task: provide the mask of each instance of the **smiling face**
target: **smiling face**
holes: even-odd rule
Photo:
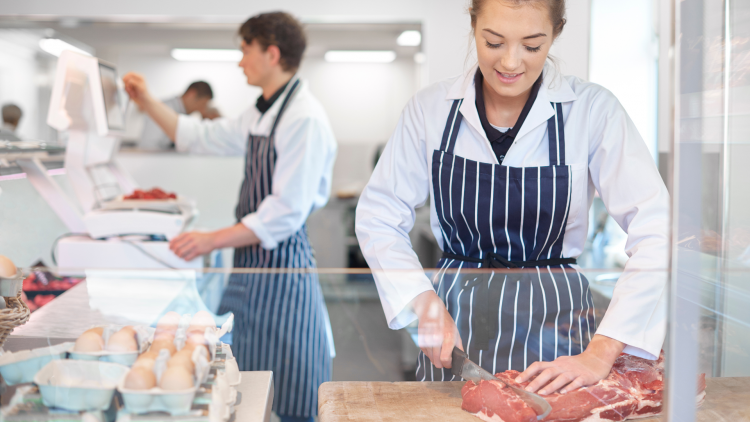
[[[547,8],[540,2],[517,6],[501,0],[485,1],[480,14],[476,18],[476,24],[474,30],[479,67],[487,84],[501,97],[516,97],[529,91],[541,73],[553,41],[553,27]]]

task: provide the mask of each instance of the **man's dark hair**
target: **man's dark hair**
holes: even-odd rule
[[[14,104],[5,104],[2,108],[2,116],[3,122],[16,126],[19,122],[23,114],[21,108]]]
[[[255,39],[265,51],[271,44],[278,47],[281,55],[280,64],[285,71],[295,71],[299,68],[306,46],[306,35],[300,22],[288,13],[282,12],[273,12],[256,15],[250,18],[241,26],[238,33],[248,45]]]
[[[191,83],[188,87],[185,92],[186,93],[192,90],[196,91],[196,96],[206,98],[213,99],[213,94],[211,86],[207,82],[203,81],[198,81]]]

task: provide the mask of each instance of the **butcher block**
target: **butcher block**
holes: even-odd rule
[[[326,382],[319,387],[319,422],[341,422],[345,421],[376,422],[404,421],[415,422],[436,422],[440,421],[463,422],[479,422],[478,418],[461,409],[461,389],[465,382]],[[750,422],[750,377],[745,378],[706,378],[707,385],[705,402],[697,412],[696,422]],[[661,418],[637,419],[638,422],[658,422]]]

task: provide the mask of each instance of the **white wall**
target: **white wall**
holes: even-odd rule
[[[9,103],[14,103],[22,109],[23,115],[17,130],[19,136],[38,140],[39,134],[39,118],[41,114],[38,106],[37,83],[37,62],[35,58],[37,38],[23,31],[9,30],[0,30],[0,106]]]
[[[654,25],[653,0],[631,0],[627,1],[605,0],[594,0],[592,5],[590,80],[599,84],[610,90],[619,100],[640,132],[655,159],[657,154],[657,78],[658,42]]]

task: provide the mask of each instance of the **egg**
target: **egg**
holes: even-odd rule
[[[193,376],[184,368],[180,366],[175,366],[166,369],[162,375],[158,386],[164,390],[183,390],[191,388],[194,386]]]
[[[197,325],[210,326],[215,328],[216,324],[214,318],[209,312],[205,311],[200,311],[195,314],[191,320],[190,325]]]
[[[159,322],[157,323],[156,330],[157,334],[165,332],[173,334],[177,330],[181,317],[179,314],[173,311],[170,311],[160,318]]]
[[[139,390],[145,390],[150,389],[156,386],[156,379],[155,375],[151,369],[140,367],[133,367],[126,376],[124,383],[124,387],[128,389]]]
[[[11,278],[15,277],[17,273],[17,269],[13,262],[8,258],[4,256],[0,255],[0,277],[5,278]]]
[[[109,337],[106,347],[106,351],[119,352],[134,352],[138,350],[138,345],[135,331],[130,327],[125,327]]]
[[[191,354],[178,352],[167,362],[167,367],[170,368],[176,366],[182,367],[192,374],[195,372],[195,366],[191,358]]]
[[[170,355],[176,354],[176,348],[173,341],[162,338],[154,340],[149,350],[156,352],[158,354],[159,350],[165,349],[169,351]]]
[[[132,366],[132,368],[136,368],[139,367],[144,368],[152,371],[156,360],[148,357],[144,357],[146,358],[138,358]]]
[[[203,348],[205,351],[205,356],[210,356],[209,350],[206,344],[205,344],[186,343],[183,349],[182,350],[188,351],[191,355],[192,357],[193,350],[198,347]]]
[[[149,350],[139,355],[137,359],[151,359],[155,360],[158,356],[158,351],[156,351],[149,349]]]
[[[103,336],[103,332],[104,328],[102,327],[94,327],[85,331],[85,333],[91,332],[95,333],[100,336]]]
[[[84,332],[76,341],[74,347],[74,351],[79,352],[95,352],[102,351],[104,347],[104,342],[101,336],[94,332]]]

